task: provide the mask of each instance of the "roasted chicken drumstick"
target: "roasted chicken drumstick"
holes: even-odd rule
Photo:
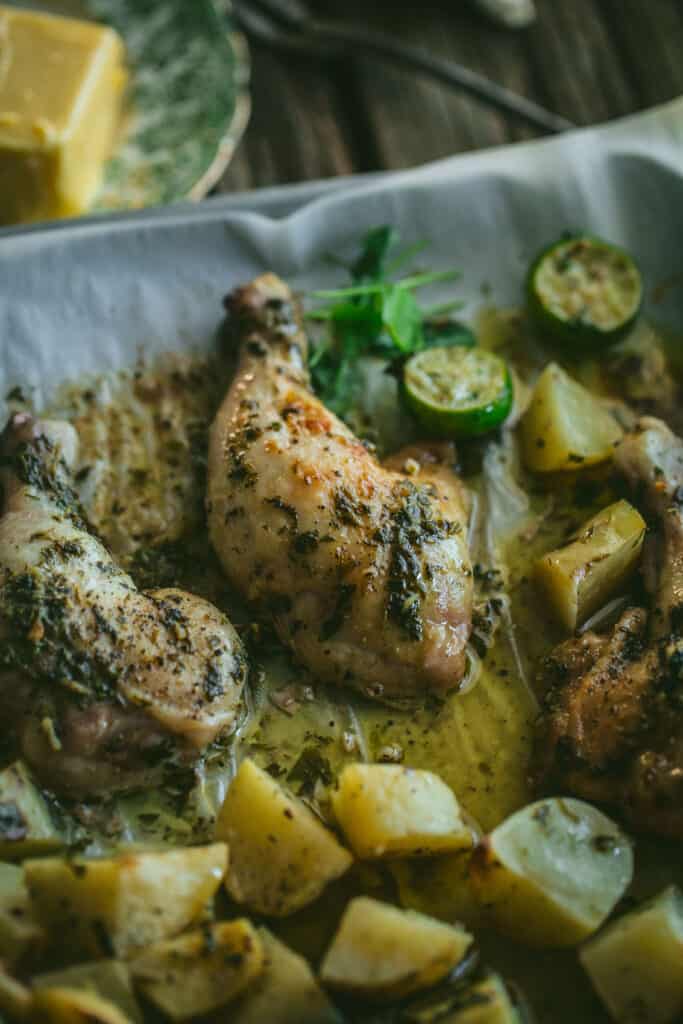
[[[161,777],[169,758],[188,761],[235,721],[247,668],[238,637],[228,620],[208,602],[174,589],[141,593],[87,526],[72,486],[69,464],[75,456],[78,438],[70,424],[37,421],[25,413],[12,416],[0,440],[0,480],[4,500],[0,524],[0,730],[3,740],[14,739],[22,754],[48,787],[77,797],[147,784]]]
[[[465,495],[441,448],[405,452],[394,462],[400,469],[386,467],[312,394],[306,364],[307,343],[289,287],[270,273],[235,291],[226,303],[240,342],[240,359],[236,376],[211,429],[207,513],[212,542],[231,581],[247,598],[271,615],[279,636],[317,677],[353,687],[377,699],[408,697],[455,688],[463,677],[471,625],[472,577],[466,539]]]

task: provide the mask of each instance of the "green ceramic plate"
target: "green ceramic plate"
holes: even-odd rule
[[[73,16],[86,17],[113,25],[125,39],[131,75],[123,137],[107,168],[104,186],[94,208],[97,212],[147,207],[205,195],[221,176],[246,125],[249,114],[248,82],[249,74],[248,51],[243,37],[235,31],[230,19],[229,0],[36,0],[24,0],[17,4]]]

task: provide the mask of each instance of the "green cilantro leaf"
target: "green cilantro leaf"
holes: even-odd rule
[[[395,230],[387,225],[372,229],[364,238],[359,255],[347,270],[352,280],[349,287],[312,292],[310,298],[328,303],[311,310],[306,317],[320,323],[325,333],[310,352],[309,364],[314,388],[327,406],[341,416],[346,415],[352,407],[360,385],[358,361],[361,356],[375,354],[391,362],[433,345],[472,345],[475,339],[468,328],[447,316],[462,303],[452,302],[428,309],[421,308],[413,292],[426,285],[453,279],[459,275],[454,270],[419,273],[392,281],[386,278],[411,259],[424,247],[423,243],[411,247],[388,262],[389,254],[398,239]]]

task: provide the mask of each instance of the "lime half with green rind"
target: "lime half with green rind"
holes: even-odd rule
[[[640,311],[643,295],[642,275],[633,258],[622,248],[588,235],[579,235],[564,238],[544,249],[532,264],[527,279],[527,298],[529,313],[540,330],[562,344],[568,352],[574,349],[584,354],[599,351],[621,339],[630,330]]]
[[[419,423],[430,433],[441,437],[466,438],[481,436],[498,427],[508,417],[513,401],[513,387],[510,372],[505,361],[494,353],[478,348],[452,347],[435,347],[415,354],[405,363],[403,379],[403,393],[406,403]]]

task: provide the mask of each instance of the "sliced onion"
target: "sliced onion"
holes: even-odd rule
[[[620,596],[611,600],[586,620],[577,631],[580,635],[588,631],[602,627],[614,624],[628,603],[628,598],[624,596]]]

